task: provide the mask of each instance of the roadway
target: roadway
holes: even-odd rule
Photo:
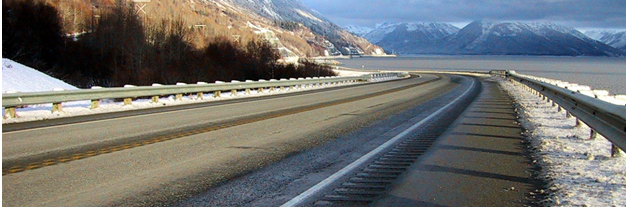
[[[3,206],[102,206],[125,205],[152,205],[163,202],[168,202],[199,191],[210,186],[263,167],[291,155],[324,143],[344,134],[349,133],[388,115],[402,111],[451,90],[458,85],[448,78],[430,75],[397,81],[362,85],[319,91],[204,105],[180,110],[155,111],[151,114],[133,114],[122,116],[87,119],[67,123],[50,120],[51,126],[40,124],[31,128],[11,130],[11,126],[3,127]]]
[[[440,121],[420,130],[413,130],[410,138],[427,133],[437,136],[446,129],[484,88],[476,77],[425,74],[402,80],[341,87],[256,98],[229,100],[200,104],[44,121],[3,126],[3,185],[2,206],[279,206],[378,147],[420,121],[424,121],[445,105],[459,97],[463,100],[433,120]],[[347,176],[300,205],[312,204],[352,175]]]

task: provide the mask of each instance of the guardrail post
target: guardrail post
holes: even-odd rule
[[[159,96],[152,96],[151,101],[151,103],[158,103],[159,101]]]
[[[259,93],[263,93],[263,89],[264,88],[260,87],[257,92]]]
[[[231,89],[231,92],[230,96],[237,96],[237,90],[233,89],[232,91]]]
[[[183,99],[183,94],[176,94],[175,96],[175,100],[178,101],[182,101],[183,100],[182,97]]]
[[[197,95],[197,99],[202,100],[203,100],[203,92],[198,92]]]
[[[131,105],[132,103],[132,98],[124,98],[123,101],[123,106],[126,105]],[[137,86],[127,84],[127,85],[122,86],[125,88],[133,88]]]
[[[222,91],[215,91],[214,94],[215,99],[216,98],[220,98],[221,92]]]
[[[5,114],[8,115],[8,118],[16,118],[16,107],[6,107],[5,110]]]
[[[619,157],[621,152],[623,151],[619,148],[619,147],[612,144],[611,152],[611,156],[614,157]]]
[[[91,100],[90,110],[91,109],[95,109],[99,107],[100,100],[96,99],[97,100]]]
[[[246,89],[245,90],[245,94],[249,95],[250,93],[251,95],[250,89],[248,88]]]
[[[592,140],[596,139],[598,135],[598,133],[593,129],[591,129],[590,132],[590,138],[588,139]]]
[[[90,109],[95,109],[99,107],[100,101],[99,99],[92,99],[91,102]],[[102,89],[102,87],[98,86],[92,86],[91,89]]]

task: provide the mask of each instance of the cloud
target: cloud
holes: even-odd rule
[[[529,21],[556,22],[564,24],[572,24],[565,26],[576,27],[625,28],[626,22],[626,0],[620,0],[301,0],[305,5],[321,13],[327,18],[340,25],[353,24],[372,27],[385,21],[396,22],[468,22],[475,20],[512,21]]]

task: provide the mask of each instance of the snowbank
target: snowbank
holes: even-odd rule
[[[73,90],[78,88],[64,82],[60,80],[47,75],[34,69],[8,59],[4,58],[2,60],[2,93],[13,92],[32,92],[53,91],[53,89],[58,89]]]

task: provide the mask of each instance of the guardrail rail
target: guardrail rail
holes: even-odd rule
[[[602,135],[613,144],[612,155],[617,154],[617,149],[620,149],[626,153],[626,105],[615,104],[602,100],[598,98],[597,91],[593,91],[583,86],[571,85],[557,81],[550,83],[550,79],[544,79],[526,75],[519,74],[511,70],[505,71],[495,71],[491,74],[503,76],[520,83],[540,93],[549,100],[551,100],[579,120],[586,124],[593,130]]]
[[[375,73],[359,76],[341,77],[337,76],[333,77],[303,78],[294,79],[296,78],[276,80],[240,81],[207,83],[199,82],[196,84],[189,84],[179,83],[175,85],[166,85],[154,84],[151,86],[139,86],[127,85],[124,87],[118,87],[106,88],[94,87],[91,89],[85,89],[41,92],[7,93],[2,93],[2,105],[5,109],[5,115],[10,118],[16,118],[16,108],[29,105],[46,104],[53,104],[52,111],[61,111],[61,106],[62,102],[81,101],[91,100],[91,109],[98,108],[100,99],[124,99],[124,104],[127,105],[131,104],[133,98],[146,97],[152,97],[152,102],[158,102],[159,96],[174,95],[176,100],[180,100],[184,94],[192,94],[196,93],[198,98],[202,98],[204,92],[214,92],[215,97],[219,97],[222,91],[232,91],[232,94],[239,90],[244,90],[248,92],[252,89],[257,89],[260,91],[265,88],[286,87],[292,88],[295,86],[299,88],[304,85],[320,85],[328,83],[365,82],[371,80],[375,80],[393,77],[403,77],[408,76],[408,73],[402,72],[392,72],[388,73]]]

